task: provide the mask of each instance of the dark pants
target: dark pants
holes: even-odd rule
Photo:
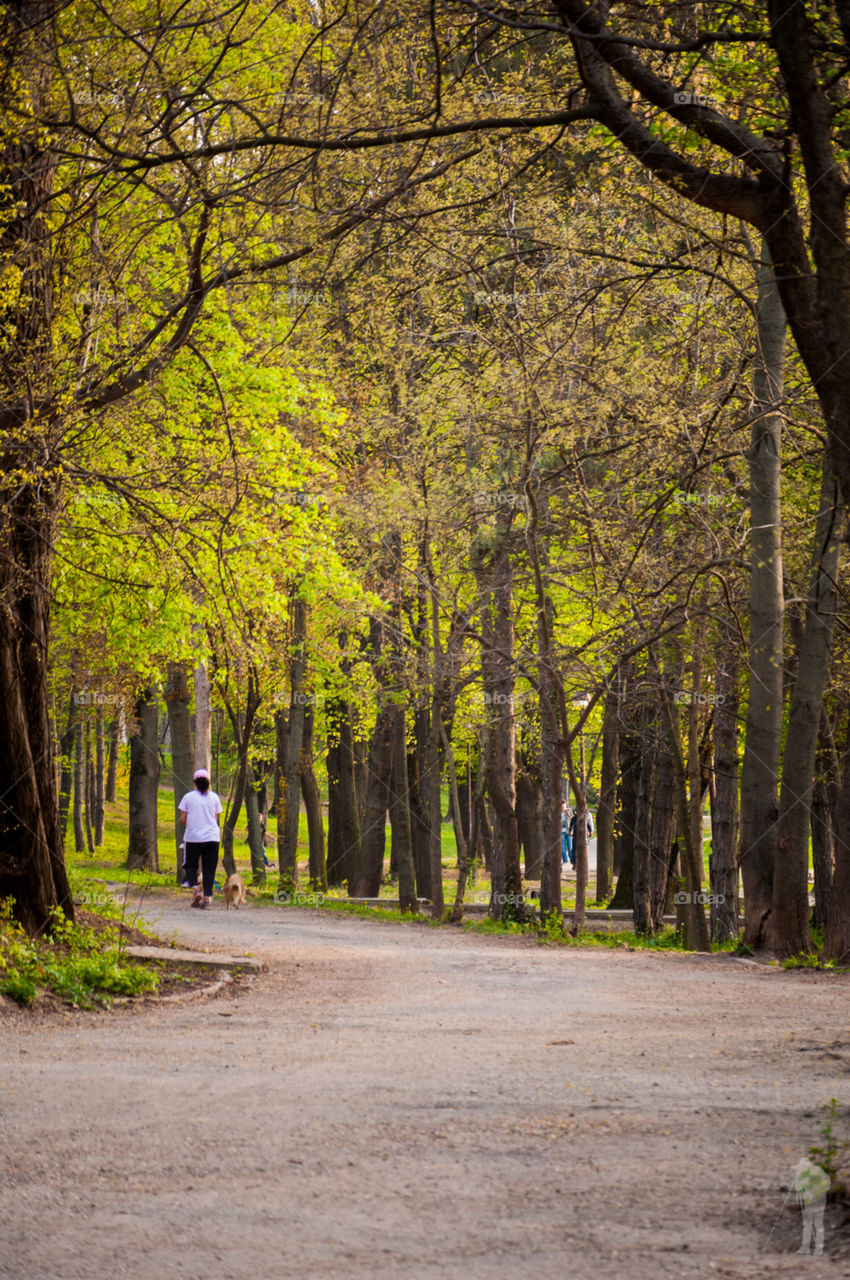
[[[185,870],[184,879],[193,887],[197,884],[199,860],[202,868],[203,889],[204,896],[209,898],[213,896],[214,879],[219,857],[219,841],[210,841],[208,842],[185,842]]]

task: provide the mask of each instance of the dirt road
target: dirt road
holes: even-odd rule
[[[765,972],[729,960],[571,949],[301,911],[260,908],[200,913],[162,898],[145,909],[165,936],[258,955],[270,968],[234,993],[191,1003],[82,1014],[26,1028],[18,1015],[0,1024],[0,1277],[16,1280],[231,1280],[300,1277],[319,1280],[508,1280],[527,1275],[545,1280],[670,1277],[847,1277],[850,1237],[829,1209],[824,1258],[798,1258],[800,1214],[781,1211],[794,1165],[816,1139],[827,1099],[849,1100],[848,981],[843,976]]]

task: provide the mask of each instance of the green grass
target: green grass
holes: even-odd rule
[[[107,1004],[114,995],[133,996],[157,990],[160,980],[159,973],[150,967],[127,961],[117,929],[109,928],[101,934],[68,921],[60,910],[55,910],[50,935],[31,939],[11,917],[12,902],[7,898],[0,906],[0,992],[23,1005],[33,1003],[41,989],[50,991],[76,1007],[89,1008],[99,1004]]]

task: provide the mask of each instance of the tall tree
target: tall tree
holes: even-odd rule
[[[127,865],[129,869],[159,870],[157,821],[158,815],[158,787],[160,771],[157,706],[154,689],[149,686],[140,692],[136,702],[133,727],[130,739],[129,814],[129,842]]]

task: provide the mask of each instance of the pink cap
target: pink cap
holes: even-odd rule
[[[199,769],[194,772],[193,779],[194,780],[201,778],[209,780],[210,779],[210,775],[208,771],[204,769]]]

